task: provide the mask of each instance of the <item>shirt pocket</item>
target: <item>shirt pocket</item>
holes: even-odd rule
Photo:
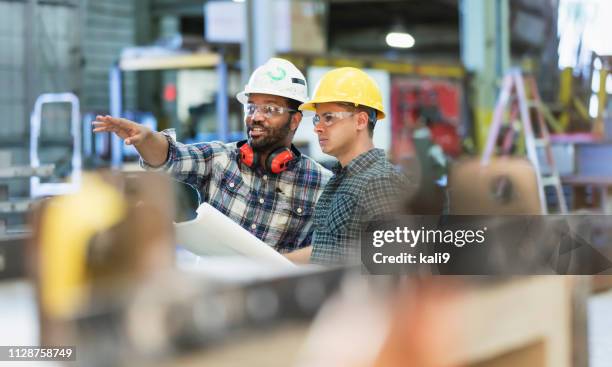
[[[303,201],[302,200],[289,198],[279,195],[277,199],[276,211],[272,219],[272,226],[286,228],[287,232],[295,233],[296,239],[302,230],[304,230],[306,225],[312,216],[314,210],[314,206],[312,203]]]
[[[336,194],[334,198],[331,202],[327,217],[324,220],[331,233],[343,232],[347,230],[351,223],[355,221],[356,200],[353,195],[343,194]]]
[[[220,171],[215,175],[215,179],[217,182],[216,192],[212,200],[220,202],[224,205],[231,205],[236,200],[246,203],[249,195],[249,189],[246,183],[241,176],[230,170],[223,170],[225,171]]]

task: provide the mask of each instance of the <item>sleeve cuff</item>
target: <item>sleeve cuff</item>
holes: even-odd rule
[[[168,148],[168,152],[166,160],[162,165],[156,166],[151,165],[145,161],[140,157],[139,161],[140,167],[148,171],[165,171],[169,170],[172,166],[172,164],[175,160],[176,156],[176,139],[174,129],[166,129],[161,132],[168,142],[169,144]]]

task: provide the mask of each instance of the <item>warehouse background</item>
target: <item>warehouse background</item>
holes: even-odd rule
[[[84,365],[151,365],[150,355],[168,357],[204,351],[203,360],[215,365],[231,364],[236,355],[246,356],[240,365],[285,366],[295,362],[300,350],[309,360],[331,360],[316,341],[341,340],[358,351],[383,341],[366,338],[376,334],[375,321],[397,319],[398,330],[387,341],[387,357],[410,365],[425,349],[424,359],[452,356],[452,347],[465,337],[468,366],[607,366],[611,358],[610,308],[612,283],[608,276],[582,277],[565,276],[501,278],[457,284],[451,279],[408,283],[404,294],[384,293],[389,287],[358,283],[365,278],[335,271],[289,276],[240,259],[214,264],[162,242],[141,240],[152,233],[148,225],[164,219],[171,228],[173,189],[149,176],[138,176],[137,152],[109,134],[92,134],[91,123],[97,113],[119,115],[159,130],[173,128],[183,143],[244,138],[243,108],[235,99],[254,68],[275,55],[292,61],[307,77],[311,91],[322,75],[333,67],[354,66],[366,70],[382,89],[387,118],[376,125],[375,142],[396,166],[406,169],[420,185],[413,212],[479,214],[491,208],[505,214],[569,213],[605,216],[612,213],[612,94],[611,0],[137,0],[0,0],[0,325],[8,325],[0,335],[0,344],[63,340],[78,328]],[[92,309],[57,320],[44,312],[38,298],[43,290],[32,244],[36,244],[47,199],[79,187],[58,186],[41,193],[33,178],[62,186],[78,166],[113,176],[122,200],[137,208],[139,195],[152,197],[164,215],[144,210],[122,222],[143,233],[115,241],[119,262],[93,269],[122,286],[137,278],[132,272],[151,270],[143,253],[157,254],[158,267],[167,272],[187,263],[190,276],[152,272],[143,297],[137,292],[102,292],[94,299],[122,306]],[[559,181],[558,192],[545,191],[526,167],[500,163],[504,176],[522,184],[509,209],[499,203],[508,188],[496,173],[474,180],[487,141],[504,79],[512,69],[528,80],[532,75],[542,101],[521,101],[515,96],[502,125],[506,145],[492,149],[524,157],[528,152],[517,104],[537,105],[545,115],[557,166],[550,170]],[[70,105],[64,102],[42,108],[38,154],[42,167],[33,167],[31,121],[38,99],[41,95],[71,93],[78,102],[78,145],[73,139]],[[294,144],[326,166],[335,163],[322,153],[308,117],[304,117]],[[603,258],[611,258],[609,225],[592,232]],[[82,210],[73,210],[74,223],[65,226],[68,240],[70,227],[87,226]],[[450,185],[454,176],[464,194],[450,206]],[[343,332],[365,336],[363,348],[343,341]],[[412,41],[399,47],[388,40],[390,33],[408,34]],[[95,195],[80,198],[90,213],[107,214],[90,208],[113,203],[90,201]],[[468,330],[447,328],[445,320],[464,320]],[[327,303],[342,281],[350,291]],[[208,350],[210,340],[235,346],[217,354],[216,343]],[[411,350],[403,340],[432,342]],[[450,335],[458,338],[429,340],[427,335]],[[241,309],[236,318],[224,318],[229,310]],[[95,234],[87,245],[109,239]],[[234,327],[247,335],[234,340]],[[396,305],[395,313],[389,314],[386,301]],[[217,290],[231,289],[234,299]],[[111,352],[98,345],[116,347],[119,352]],[[218,289],[209,286],[225,276]],[[281,348],[287,353],[266,353]],[[153,324],[157,333],[146,334]],[[326,304],[328,313],[317,313]]]

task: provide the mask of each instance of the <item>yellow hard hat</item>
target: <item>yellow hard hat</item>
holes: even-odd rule
[[[344,67],[329,71],[322,77],[315,88],[313,99],[299,106],[299,110],[316,111],[316,104],[332,102],[345,102],[372,108],[377,111],[377,119],[381,121],[385,116],[381,92],[376,82],[367,74],[359,69],[351,67]]]

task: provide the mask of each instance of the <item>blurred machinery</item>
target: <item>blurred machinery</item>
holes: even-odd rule
[[[59,94],[43,94],[38,97],[35,103],[30,122],[30,165],[35,169],[41,166],[41,162],[44,158],[40,156],[41,144],[41,135],[44,128],[57,121],[44,122],[46,126],[42,126],[43,116],[43,109],[45,105],[49,105],[66,104],[70,106],[68,117],[70,122],[69,127],[68,134],[70,138],[70,144],[67,150],[70,157],[69,159],[64,157],[63,160],[68,160],[66,172],[61,176],[62,182],[42,182],[40,177],[33,175],[30,180],[30,193],[31,197],[36,198],[46,196],[60,195],[74,192],[78,189],[80,185],[82,162],[80,118],[80,105],[77,96],[71,93],[63,93]]]
[[[593,75],[593,91],[597,93],[596,115],[593,128],[593,133],[598,136],[612,137],[612,132],[608,131],[608,130],[612,129],[612,124],[608,123],[610,115],[609,113],[608,96],[612,91],[612,78],[610,77],[612,69],[612,56],[595,56],[593,62],[598,64],[599,68],[595,68]]]
[[[556,133],[565,132],[573,132],[588,131],[592,128],[591,121],[585,101],[589,98],[582,96],[580,85],[580,81],[573,77],[573,68],[564,68],[560,75],[560,81],[558,101],[558,105],[551,108],[554,113],[558,115],[558,120],[561,131],[555,130]]]
[[[392,133],[391,156],[392,161],[402,166],[404,170],[418,186],[418,192],[413,197],[409,211],[415,213],[426,213],[433,214],[442,212],[445,200],[442,187],[446,185],[449,160],[458,156],[462,151],[460,134],[466,128],[462,125],[464,109],[463,101],[464,95],[461,83],[457,80],[424,77],[420,78],[395,77],[392,84],[391,106],[392,110]]]
[[[564,134],[553,135],[553,141],[561,154],[561,161],[566,162],[566,167],[562,172],[562,183],[571,188],[571,196],[570,207],[574,210],[588,210],[592,212],[608,214],[612,212],[612,200],[610,194],[612,187],[612,170],[607,163],[612,155],[612,146],[609,142],[612,135],[612,120],[610,116],[611,106],[609,102],[609,95],[612,90],[612,78],[610,74],[610,66],[611,62],[609,56],[594,55],[590,76],[591,80],[574,80],[569,69],[564,71],[561,76],[560,100],[566,106],[559,118],[561,123],[567,123],[567,129]],[[587,100],[590,93],[589,111],[582,105],[582,101]],[[581,82],[582,90],[575,85]],[[582,96],[586,85],[586,96]]]
[[[393,138],[392,145],[392,157],[395,162],[399,162],[403,156],[412,155],[412,132],[420,126],[426,126],[431,132],[432,141],[443,149],[444,153],[455,158],[462,152],[460,137],[462,112],[463,108],[462,102],[463,92],[461,85],[457,82],[449,80],[425,79],[412,79],[396,78],[393,83],[392,92],[392,134]]]
[[[40,304],[41,338],[43,343],[76,343],[71,330],[66,322],[85,310],[114,302],[132,291],[136,285],[172,267],[174,250],[172,232],[173,206],[172,195],[159,195],[160,192],[171,192],[170,180],[162,175],[144,173],[123,175],[109,172],[100,174],[88,174],[83,177],[82,185],[75,193],[44,200],[35,212],[33,222],[34,236],[28,249],[28,266],[36,282]]]
[[[65,193],[73,191],[79,186],[81,171],[81,139],[79,127],[79,100],[73,93],[61,93],[57,94],[42,94],[36,100],[30,119],[30,143],[29,147],[30,165],[24,166],[13,166],[10,150],[0,152],[0,279],[22,277],[25,271],[23,264],[24,245],[30,237],[30,231],[27,227],[27,215],[40,197]],[[61,131],[64,127],[69,137],[66,141],[55,141],[48,136],[49,130],[57,129]],[[28,197],[17,190],[18,186],[29,187]]]
[[[540,213],[540,208],[536,176],[532,165],[525,159],[519,158],[503,157],[491,161],[484,167],[479,159],[465,160],[458,162],[452,167],[449,181],[450,213],[460,215],[490,215],[494,214],[503,215],[535,215]]]
[[[566,277],[530,277],[512,280],[455,279],[420,276],[408,277],[370,277],[362,275],[359,269],[323,269],[305,268],[266,277],[248,277],[241,280],[222,279],[177,269],[175,265],[172,196],[159,194],[172,192],[169,178],[152,173],[101,173],[83,175],[81,188],[75,193],[44,200],[34,214],[35,235],[28,249],[28,265],[36,284],[40,312],[42,345],[75,345],[77,355],[76,366],[185,366],[202,365],[225,366],[240,365],[263,366],[377,366],[406,365],[441,367],[463,365],[485,367],[516,365],[533,367],[572,366],[573,350],[585,343],[582,316],[584,297],[577,289],[588,289],[583,280]],[[248,267],[236,262],[232,271],[249,273]],[[473,183],[474,172],[464,171]],[[233,259],[225,259],[227,267]]]
[[[585,366],[572,363],[573,349],[585,343],[582,323],[572,324],[582,316],[578,307],[585,301],[574,287],[585,286],[572,278],[554,277],[524,278],[513,281],[465,282],[460,280],[369,278],[343,271],[325,271],[235,286],[169,275],[140,288],[112,308],[105,304],[78,315],[70,324],[77,341],[78,366],[192,366],[199,365],[228,366],[242,365],[259,366],[419,366],[430,367],[465,366],[494,367],[512,365],[531,367]]]

